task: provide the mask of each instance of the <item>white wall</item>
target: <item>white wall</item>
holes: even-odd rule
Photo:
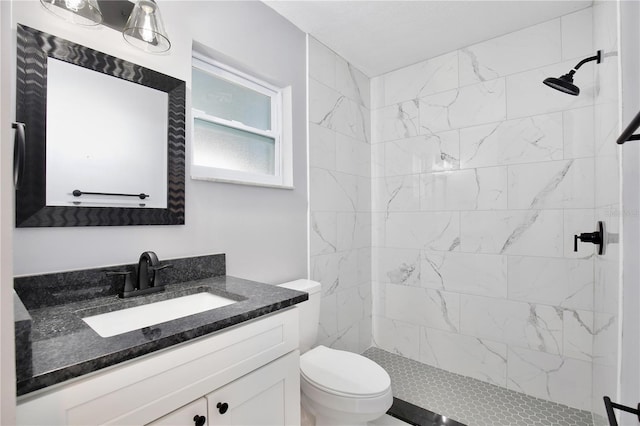
[[[595,231],[594,160],[595,141],[593,135],[594,63],[585,64],[574,79],[583,92],[575,98],[542,85],[545,77],[566,74],[579,60],[595,54],[592,41],[592,8],[583,10],[406,67],[372,79],[373,312],[374,341],[377,346],[441,368],[552,401],[583,409],[591,409],[592,334],[600,332],[594,328],[594,245],[580,243],[578,253],[573,252],[573,234]]]
[[[624,144],[622,150],[623,174],[623,217],[624,261],[622,325],[621,370],[621,390],[619,403],[634,407],[640,399],[640,312],[637,308],[640,304],[640,264],[638,260],[640,256],[640,145],[637,141]],[[640,19],[640,3],[624,1],[619,4],[622,99],[622,128],[625,128],[640,110],[640,53],[640,28],[637,24]],[[633,420],[629,413],[626,421],[631,425]]]
[[[192,40],[200,43],[241,67],[277,85],[293,87],[293,138],[294,190],[265,188],[190,180],[188,166],[186,180],[186,226],[89,227],[30,229],[16,229],[14,233],[14,270],[16,276],[135,262],[142,251],[153,249],[161,259],[211,253],[227,253],[227,271],[231,275],[273,283],[307,276],[306,91],[306,69],[305,34],[261,2],[218,2],[158,1],[172,45],[169,55],[150,55],[136,50],[125,43],[120,33],[105,27],[91,29],[75,26],[52,16],[35,0],[14,2],[13,25],[21,23],[187,81],[187,112],[190,106],[191,55]],[[190,158],[190,123],[187,119],[187,166]]]
[[[11,112],[11,86],[14,80],[13,63],[9,55],[4,54],[0,58],[0,235],[0,424],[5,425],[15,424],[15,408],[16,390],[15,381],[13,303],[12,244],[13,209],[12,162],[13,140],[13,131],[10,126],[14,116]],[[11,4],[7,2],[0,2],[0,51],[7,52],[15,45],[11,38]]]

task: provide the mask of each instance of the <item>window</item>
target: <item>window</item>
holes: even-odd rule
[[[291,171],[290,88],[279,88],[198,54],[194,54],[192,73],[192,153],[191,174],[193,179],[214,180],[268,186],[291,187],[292,181]]]

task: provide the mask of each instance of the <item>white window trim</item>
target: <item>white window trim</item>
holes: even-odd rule
[[[195,150],[191,149],[191,179],[217,181],[251,185],[292,189],[292,174],[291,105],[291,87],[279,88],[271,85],[226,65],[210,59],[194,51],[192,66],[208,73],[263,94],[271,98],[271,130],[264,130],[255,128],[234,120],[229,120],[209,115],[202,111],[192,108],[191,113],[191,141],[195,140],[195,119],[202,120],[274,139],[274,175],[261,174],[232,170],[200,165],[196,164]]]

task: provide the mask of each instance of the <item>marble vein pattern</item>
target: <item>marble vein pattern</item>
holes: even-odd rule
[[[421,98],[419,103],[420,133],[428,134],[502,120],[506,119],[506,103],[505,82],[504,78],[492,80],[428,96]]]
[[[420,338],[420,361],[430,365],[500,386],[506,387],[507,371],[507,345],[489,340],[430,328],[422,326]]]
[[[326,128],[314,123],[310,123],[309,126],[310,140],[314,140],[314,143],[309,145],[309,167],[321,168],[331,170],[337,170],[336,164],[336,148],[337,150],[336,144],[337,134],[334,132]]]
[[[560,38],[561,32],[560,19],[555,19],[528,28],[492,39],[460,50],[459,78],[461,86],[494,79],[519,72],[555,63],[561,61],[561,45],[556,41]]]
[[[506,298],[507,294],[507,257],[502,255],[489,255],[453,252],[440,252],[422,251],[420,267],[420,284],[424,287],[465,294],[472,294]]]
[[[311,215],[311,225],[312,231],[310,234],[310,255],[314,255],[331,253],[336,251],[337,243],[337,220],[336,213],[330,212],[313,212]]]
[[[393,284],[386,284],[386,299],[385,314],[392,319],[419,325],[428,325],[434,328],[456,332],[460,329],[460,298],[458,294],[410,286],[400,286]]]
[[[563,253],[563,210],[515,210],[513,211],[471,211],[461,212],[461,219],[460,238],[462,251],[480,253],[561,257]]]
[[[351,64],[342,58],[336,55],[336,88],[338,91],[362,106],[368,109],[370,108],[370,82],[367,76]]]
[[[406,138],[419,135],[419,104],[417,100],[410,100],[372,111],[372,118],[375,128],[373,142],[376,143]]]
[[[387,217],[391,211],[420,211],[420,175],[395,176],[378,178],[373,180],[373,188],[375,191],[372,195],[373,199],[372,201],[374,209],[384,211]]]
[[[498,210],[507,208],[507,167],[490,167],[437,173],[421,174],[421,210],[426,211],[433,210],[442,211],[457,210]]]
[[[519,256],[508,256],[507,262],[508,280],[508,299],[537,303],[566,308],[593,311],[594,276],[593,263],[590,259],[574,259]]]
[[[411,359],[418,359],[419,353],[420,327],[414,324],[406,322],[391,319],[386,317],[375,317],[373,324],[373,344],[374,346],[396,354],[404,356]]]
[[[594,164],[593,159],[586,158],[564,161],[537,163],[509,166],[509,209],[570,208],[594,208]],[[531,179],[531,176],[536,176],[536,179]]]
[[[356,176],[340,172],[317,168],[310,169],[311,191],[310,202],[312,211],[358,211],[359,191],[358,180]]]
[[[584,409],[590,409],[590,400],[591,380],[590,363],[583,361],[525,349],[509,347],[509,356],[507,388],[545,399],[555,401],[575,408]]]
[[[381,92],[383,93],[384,105],[378,106],[387,106],[421,98],[427,95],[446,90],[456,88],[458,84],[458,57],[457,52],[452,52],[401,69],[376,78],[382,85]]]
[[[564,153],[564,159],[575,158],[593,157],[595,153],[595,135],[592,129],[595,111],[593,106],[562,111],[563,129]]]
[[[580,359],[591,363],[593,356],[593,338],[597,331],[595,328],[594,315],[592,311],[581,311],[573,309],[565,309],[563,312],[563,355],[576,359]]]
[[[422,278],[421,275],[421,261],[420,250],[385,248],[375,248],[375,255],[378,260],[374,263],[377,267],[376,275],[379,282],[401,285],[407,285],[420,286]]]
[[[334,130],[339,133],[365,141],[369,140],[367,128],[368,122],[366,108],[337,91],[311,79],[309,85],[310,101],[310,122]]]
[[[460,215],[456,212],[390,212],[384,223],[385,243],[387,247],[429,249],[433,250],[448,251],[459,250],[460,242]]]
[[[562,113],[554,113],[505,121],[467,128],[460,130],[460,164],[462,168],[481,167],[542,161],[559,160],[563,158]]]
[[[452,170],[458,169],[460,164],[459,137],[458,131],[450,131],[441,133],[417,136],[384,143],[384,176],[392,176]]]
[[[358,352],[366,349],[371,343],[371,253],[373,220],[371,213],[371,177],[372,171],[371,142],[370,85],[369,78],[348,62],[312,37],[309,37],[309,123],[310,261],[310,278],[322,283],[321,314],[319,328],[319,342],[332,347]]]
[[[562,333],[563,319],[562,310],[548,306],[478,296],[462,295],[460,303],[460,327],[462,333],[508,344],[514,347],[527,348],[542,352],[562,354]]]
[[[337,250],[341,251],[366,248],[371,246],[371,215],[364,212],[337,212]]]
[[[537,115],[593,105],[594,87],[594,81],[592,72],[580,73],[580,77],[575,79],[575,83],[582,88],[580,96],[570,96],[555,90],[541,86],[541,81],[548,77],[557,77],[566,73],[576,65],[575,60],[570,60],[559,63],[507,76],[506,81],[506,101],[510,108],[507,114],[508,119]]]

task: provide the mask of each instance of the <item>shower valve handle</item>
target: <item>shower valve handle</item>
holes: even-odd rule
[[[578,240],[585,242],[589,242],[598,245],[598,254],[600,255],[604,254],[604,224],[601,220],[598,223],[598,230],[594,232],[590,233],[583,233],[574,235],[574,252],[578,252]]]

